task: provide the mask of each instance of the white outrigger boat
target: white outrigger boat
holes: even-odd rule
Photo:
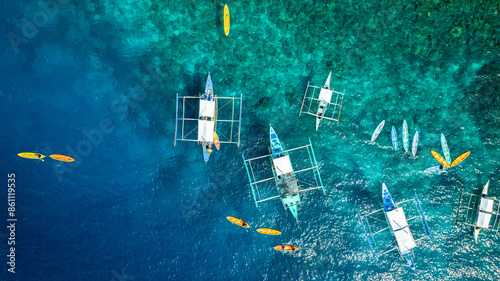
[[[406,260],[411,269],[415,271],[415,265],[413,259],[413,249],[417,246],[417,242],[428,237],[434,239],[432,235],[423,211],[416,193],[414,198],[395,204],[384,182],[382,185],[382,197],[384,207],[375,211],[362,215],[358,212],[358,216],[361,223],[370,248],[375,260],[380,256],[397,249],[402,257]],[[374,249],[375,244],[375,235],[382,233],[387,230],[390,230],[396,241],[396,246],[389,245],[380,252]],[[424,227],[425,235],[419,239],[415,240],[408,223],[410,220],[421,218]],[[383,210],[388,226],[379,230],[372,232],[372,227],[369,222],[379,222],[382,220],[371,217],[376,214],[380,214]],[[406,215],[401,205],[414,200],[418,213],[420,214],[407,219]]]
[[[332,72],[331,71],[323,87],[313,86],[308,83],[304,96],[299,114],[299,117],[302,113],[306,99],[310,102],[308,107],[306,104],[307,110],[306,114],[312,115],[316,117],[316,132],[320,126],[323,119],[340,122],[339,121],[345,91],[343,92],[337,92],[330,89],[330,84],[331,76]],[[333,112],[330,118],[330,115],[326,116],[326,111],[329,106],[333,107]],[[313,108],[313,101],[318,102],[318,108],[314,113]],[[335,103],[331,103],[331,100],[334,93],[336,94],[336,98]],[[318,98],[316,98],[316,89],[320,89]],[[311,87],[312,89],[311,96],[308,96],[308,90],[309,92]]]
[[[242,155],[249,180],[254,200],[258,208],[258,203],[279,198],[285,210],[289,209],[293,216],[298,220],[298,205],[300,202],[300,192],[321,188],[325,192],[311,142],[309,145],[287,150],[276,134],[271,125],[270,128],[270,135],[271,153],[266,155],[250,159],[245,159],[244,155]],[[266,172],[261,168],[266,164],[258,162],[267,158],[270,160],[272,175],[274,176],[262,179],[258,176]],[[290,152],[301,153],[296,161],[302,159],[302,154],[306,151],[309,156],[309,160],[305,159],[301,162],[294,162],[292,166]],[[302,176],[300,181],[298,175],[311,170],[315,181],[312,183],[305,180],[307,176]],[[264,187],[258,188],[272,180],[274,180],[274,188]],[[268,196],[271,189],[276,189],[278,195]],[[307,187],[302,189],[299,182]],[[301,169],[296,170],[293,166]]]
[[[500,201],[495,198],[491,198],[487,197],[489,182],[489,180],[482,190],[481,195],[466,193],[462,192],[460,197],[456,220],[455,224],[459,222],[474,227],[474,238],[476,243],[477,243],[479,232],[482,230],[494,231],[496,236],[499,230],[500,208]],[[463,200],[468,198],[468,206],[460,206]],[[464,209],[461,218],[460,215],[461,208]],[[492,225],[491,223],[492,218],[494,218]]]
[[[201,143],[203,152],[204,161],[208,163],[212,149],[213,144],[218,150],[221,143],[233,143],[239,145],[240,141],[242,106],[242,94],[238,97],[223,97],[214,95],[212,80],[209,72],[206,84],[205,91],[201,96],[188,96],[180,97],[177,93],[176,100],[176,116],[174,146],[177,140],[186,141],[193,141]],[[191,104],[190,100],[199,100],[199,111]],[[227,107],[227,111],[231,110],[231,112],[222,112],[225,119],[220,119],[221,115],[220,110],[230,104],[231,106]],[[179,121],[181,124],[181,138],[177,137]],[[222,130],[216,126],[219,122],[228,124],[228,126],[223,126]],[[239,101],[239,116],[235,116],[235,108]],[[193,112],[188,112],[188,106],[198,113],[196,119]],[[222,101],[227,101],[224,105],[219,108],[218,103]],[[217,132],[226,139],[220,141]],[[183,98],[181,108],[179,109],[179,99]],[[197,129],[198,131],[197,137],[191,134]],[[235,123],[239,126],[236,134]],[[183,114],[178,114],[181,109]]]

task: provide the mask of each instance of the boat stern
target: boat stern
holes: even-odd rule
[[[210,155],[212,151],[212,149],[204,147],[206,148],[203,149],[203,153],[204,161],[207,162],[209,161]]]
[[[282,202],[286,210],[287,207],[291,212],[293,216],[297,219],[298,219],[298,205],[300,201],[300,197],[299,194],[296,194],[292,196],[288,194],[284,197],[281,197]]]
[[[412,270],[415,270],[415,265],[413,259],[412,253],[411,250],[402,255],[406,260],[408,264]]]

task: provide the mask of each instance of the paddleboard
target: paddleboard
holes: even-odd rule
[[[450,166],[448,162],[440,155],[436,152],[435,151],[431,151],[432,154],[437,161],[444,166],[448,168],[450,168]]]
[[[413,138],[412,145],[412,152],[413,156],[415,156],[417,152],[418,143],[419,139],[419,135],[417,130]]]
[[[250,227],[247,223],[242,220],[231,216],[227,216],[226,218],[231,222],[237,225],[245,228],[249,228]]]
[[[21,153],[17,154],[18,156],[29,159],[38,159],[44,161],[42,158],[46,157],[45,156],[41,154],[37,153],[27,152],[23,152],[25,153]]]
[[[447,162],[449,163],[451,162],[451,158],[449,150],[445,136],[442,133],[441,135],[441,143],[444,156]]]
[[[214,144],[217,150],[221,149],[220,148],[220,142],[218,136],[214,130],[214,137],[213,135]]]
[[[383,128],[385,124],[385,120],[383,120],[377,127],[373,133],[371,138],[371,142],[373,142],[378,136]]]
[[[453,167],[457,165],[467,158],[470,154],[470,151],[464,153],[459,156],[454,160],[453,161],[451,165],[451,167]]]
[[[402,133],[403,137],[403,145],[405,152],[408,152],[409,150],[409,143],[408,128],[406,120],[404,120],[403,123]]]
[[[394,126],[392,126],[391,133],[391,139],[394,150],[398,150],[397,134],[396,130]]]
[[[228,35],[230,28],[230,17],[229,10],[227,5],[225,5],[224,10],[224,31],[226,36]]]
[[[263,234],[272,235],[280,235],[281,233],[280,231],[268,228],[260,228],[256,230],[258,232]]]
[[[74,162],[75,160],[74,158],[64,155],[57,154],[54,154],[50,155],[51,158],[59,161],[68,162]]]
[[[290,245],[278,245],[274,247],[274,249],[282,251],[295,251],[299,249],[298,247]]]
[[[436,166],[430,167],[425,170],[424,169],[424,173],[435,173],[440,171],[443,170],[439,168],[442,166],[437,165],[439,166]]]

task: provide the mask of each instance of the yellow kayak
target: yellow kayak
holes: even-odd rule
[[[37,153],[27,152],[23,152],[25,153],[21,153],[17,154],[18,156],[29,159],[38,159],[44,161],[42,158],[46,157],[45,156],[41,154]]]
[[[470,154],[470,151],[464,153],[459,156],[454,160],[453,161],[451,165],[451,167],[453,167],[457,165],[467,158]]]
[[[213,135],[214,144],[217,150],[221,149],[220,148],[220,142],[218,136],[214,130],[214,137]]]
[[[448,168],[450,168],[450,166],[448,162],[440,155],[436,152],[435,151],[431,151],[432,154],[437,161],[444,166]]]
[[[231,216],[227,216],[226,218],[231,222],[235,224],[245,228],[249,228],[250,227],[247,223],[242,220]]]
[[[75,160],[74,158],[64,155],[57,154],[54,154],[50,155],[50,157],[56,160],[66,162],[74,162]]]
[[[274,249],[282,251],[295,251],[299,249],[298,247],[290,245],[278,245],[274,247]]]
[[[226,36],[228,35],[230,28],[230,17],[229,10],[227,5],[225,5],[224,10],[224,31]]]
[[[256,230],[258,232],[263,234],[272,235],[280,235],[281,233],[280,231],[268,228],[260,228]]]

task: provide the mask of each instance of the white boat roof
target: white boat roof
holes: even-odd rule
[[[282,157],[273,159],[273,162],[275,166],[277,175],[280,176],[289,173],[293,171],[290,160],[288,155]]]
[[[213,142],[214,131],[215,121],[199,120],[198,121],[198,141],[209,142]]]
[[[330,103],[333,91],[332,90],[324,89],[326,88],[321,88],[320,94],[318,99],[321,101],[322,100],[328,103]]]
[[[407,251],[417,246],[416,245],[415,241],[409,227],[408,228],[408,224],[403,208],[396,208],[396,209],[386,213],[388,219],[391,227],[393,231],[399,248],[401,252]]]
[[[492,215],[487,213],[481,212],[482,211],[488,212],[492,212],[493,208],[494,200],[485,198],[481,198],[479,209],[478,217],[477,221],[476,226],[482,228],[488,228]]]
[[[214,100],[210,101],[204,100],[200,100],[200,110],[199,112],[200,116],[205,116],[214,118],[215,116],[215,102]]]

